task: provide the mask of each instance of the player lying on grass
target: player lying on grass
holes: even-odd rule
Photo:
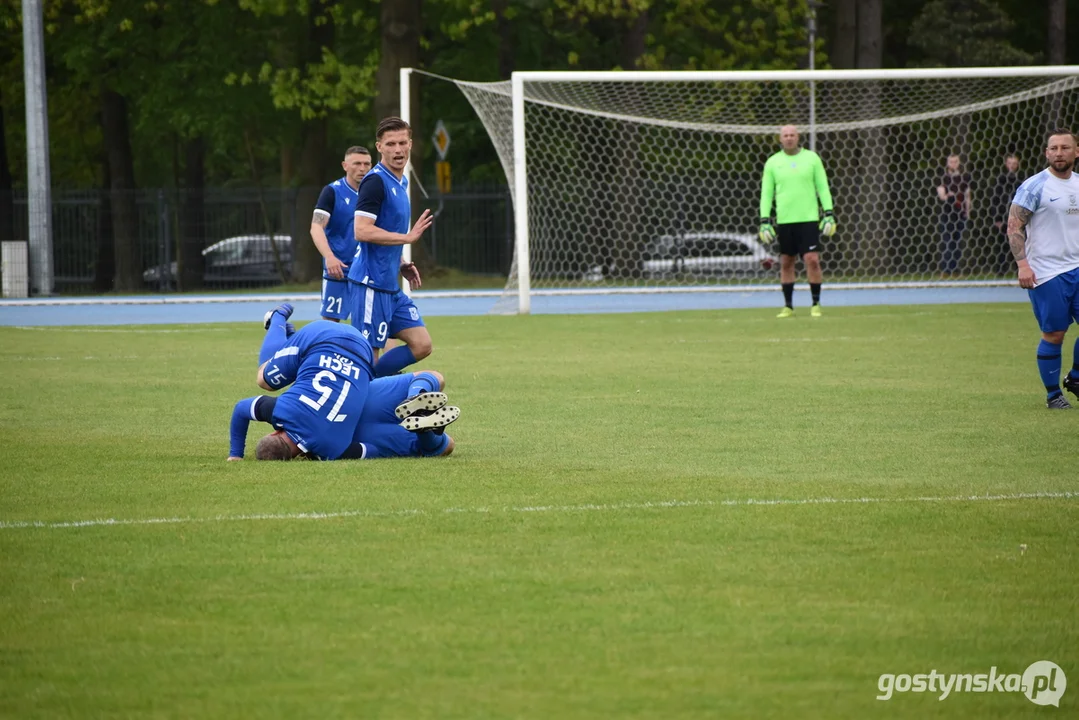
[[[456,446],[453,438],[444,432],[445,427],[457,419],[460,413],[459,408],[446,405],[447,397],[442,391],[445,379],[439,372],[420,371],[407,375],[397,375],[372,381],[366,401],[350,445],[338,459],[372,459],[394,457],[433,457],[450,455]],[[240,400],[235,406],[230,427],[230,461],[243,460],[248,426],[252,420],[266,422],[276,426],[275,413],[276,397],[261,395]],[[286,431],[279,429],[260,439],[256,449],[256,460],[287,460],[303,454],[299,446]]]
[[[276,399],[270,417],[273,424],[301,452],[314,459],[332,460],[340,458],[350,446],[368,395],[373,363],[371,347],[364,337],[353,327],[323,320],[313,322],[290,335],[287,321],[293,310],[291,305],[284,304],[265,314],[266,335],[260,349],[257,383],[261,388],[272,391],[287,388]]]
[[[279,397],[249,398],[238,402],[233,412],[231,460],[242,459],[248,424],[253,419],[271,423],[277,430],[261,440],[255,454],[260,459],[289,459],[301,454],[313,459],[329,460],[380,456],[449,454],[453,447],[453,439],[442,435],[441,428],[457,419],[459,409],[445,406],[444,380],[440,374],[427,372],[409,376],[395,376],[380,384],[377,394],[370,400],[370,347],[355,328],[318,320],[297,332],[287,321],[293,312],[292,305],[284,304],[267,313],[263,324],[267,331],[260,351],[257,384],[268,391],[285,386],[292,377],[297,381]],[[363,434],[357,434],[367,402],[371,402]],[[417,431],[427,431],[439,438],[430,438]]]

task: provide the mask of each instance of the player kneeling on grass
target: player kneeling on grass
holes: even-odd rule
[[[280,432],[275,442],[279,453],[303,453],[314,459],[333,460],[340,458],[349,448],[366,401],[373,372],[373,359],[370,344],[355,328],[323,320],[316,321],[291,334],[288,320],[294,310],[291,305],[283,304],[266,314],[264,324],[266,335],[260,348],[257,385],[266,390],[285,390],[275,400],[267,418]]]
[[[453,438],[444,432],[445,427],[459,418],[460,408],[447,405],[447,396],[442,391],[445,385],[444,377],[436,371],[421,371],[415,373],[376,379],[372,382],[350,446],[338,459],[370,459],[394,457],[433,457],[450,455],[456,446]],[[269,396],[257,396],[239,401],[234,408],[230,430],[231,438],[230,461],[242,460],[248,427],[251,419],[271,423],[277,398]],[[256,447],[256,460],[287,460],[302,454],[299,448],[286,432],[279,430],[262,437]]]

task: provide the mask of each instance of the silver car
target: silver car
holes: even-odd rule
[[[275,260],[273,244],[275,245],[286,277],[292,276],[293,252],[292,238],[285,235],[274,235],[272,246],[270,236],[265,234],[253,234],[227,238],[211,245],[202,251],[204,258],[204,281],[208,284],[228,285],[237,284],[273,284],[283,282]],[[175,281],[178,270],[175,260],[167,266],[158,266],[147,269],[143,274],[144,282],[157,285]]]
[[[654,278],[689,277],[762,277],[770,274],[778,259],[753,234],[726,232],[691,232],[682,234],[660,236],[648,244],[642,254],[641,271],[643,277]]]

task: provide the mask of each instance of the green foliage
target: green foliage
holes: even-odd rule
[[[1028,65],[1034,64],[1038,56],[1017,48],[1007,39],[1016,24],[995,1],[989,0],[929,0],[911,26],[910,44],[923,53],[921,65],[941,67]]]
[[[369,126],[380,55],[380,0],[44,0],[54,182],[58,185],[95,186],[100,183],[101,138],[95,119],[103,86],[128,98],[137,181],[145,187],[175,183],[176,149],[195,136],[207,142],[207,182],[222,185],[252,182],[243,139],[249,136],[268,185],[293,182],[294,176],[281,178],[282,155],[298,152],[312,123],[327,123],[329,147],[350,143]],[[424,0],[421,44],[424,69],[452,77],[481,81],[498,80],[500,51],[508,50],[515,70],[614,69],[632,61],[636,69],[774,69],[806,66],[806,0],[511,0],[497,5],[487,0]],[[896,64],[961,65],[1029,64],[1043,59],[1045,8],[1016,0],[898,0],[885,4],[885,61]],[[18,183],[25,177],[19,2],[0,2],[0,24],[11,40],[0,53],[0,66],[10,164]],[[457,178],[501,178],[502,174],[481,128],[466,105],[458,106],[451,92],[433,97],[423,119],[444,118],[453,132],[455,158],[469,157]],[[635,21],[644,16],[643,54],[630,61],[624,55]],[[826,67],[829,23],[822,19],[816,63]],[[498,23],[496,7],[504,9],[505,23]]]
[[[375,87],[378,51],[370,51],[363,64],[350,64],[342,62],[330,48],[322,47],[322,62],[307,64],[303,67],[275,68],[269,63],[264,63],[258,75],[258,82],[269,86],[271,96],[275,109],[297,110],[303,120],[327,117],[334,111],[350,111],[361,115],[368,110]],[[240,83],[250,82],[250,75],[240,77]],[[227,82],[236,83],[235,75],[230,75]]]
[[[663,6],[658,6],[648,51],[640,65],[645,69],[725,70],[734,69],[789,69],[805,65],[808,52],[806,24],[807,7],[804,0],[756,0],[728,5],[722,8],[707,0],[676,0]]]

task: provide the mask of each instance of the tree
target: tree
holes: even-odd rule
[[[911,26],[910,44],[921,52],[922,58],[914,64],[925,66],[953,67],[984,66],[1029,65],[1035,61],[1035,56],[1012,45],[1008,37],[1015,24],[996,2],[989,0],[930,0],[925,5]]]
[[[856,67],[858,31],[858,5],[857,0],[835,0],[831,3],[834,14],[834,20],[832,40],[830,54],[832,67],[839,69],[851,69]]]
[[[863,0],[858,3],[857,30],[857,45],[856,60],[858,68],[881,68],[883,48],[882,33],[882,0]]]
[[[364,5],[358,11],[353,5],[329,0],[245,0],[244,7],[257,16],[269,19],[275,27],[257,75],[259,83],[268,88],[275,108],[282,112],[277,119],[294,129],[288,141],[301,150],[299,161],[293,164],[287,151],[282,151],[282,166],[295,171],[295,177],[282,177],[282,183],[300,185],[296,202],[301,211],[314,208],[320,187],[327,181],[326,173],[336,152],[330,153],[329,142],[331,127],[336,120],[349,128],[350,145],[356,134],[356,128],[369,113],[379,52],[371,49],[369,37],[377,22]],[[295,228],[298,236],[294,238],[294,278],[300,282],[312,281],[321,276],[321,258],[310,239],[306,223],[300,221]],[[263,139],[255,135],[250,141],[257,145]]]
[[[1048,53],[1048,63],[1052,65],[1061,65],[1066,64],[1066,41],[1067,37],[1066,18],[1066,0],[1049,0],[1048,5],[1049,11],[1047,49]]]

